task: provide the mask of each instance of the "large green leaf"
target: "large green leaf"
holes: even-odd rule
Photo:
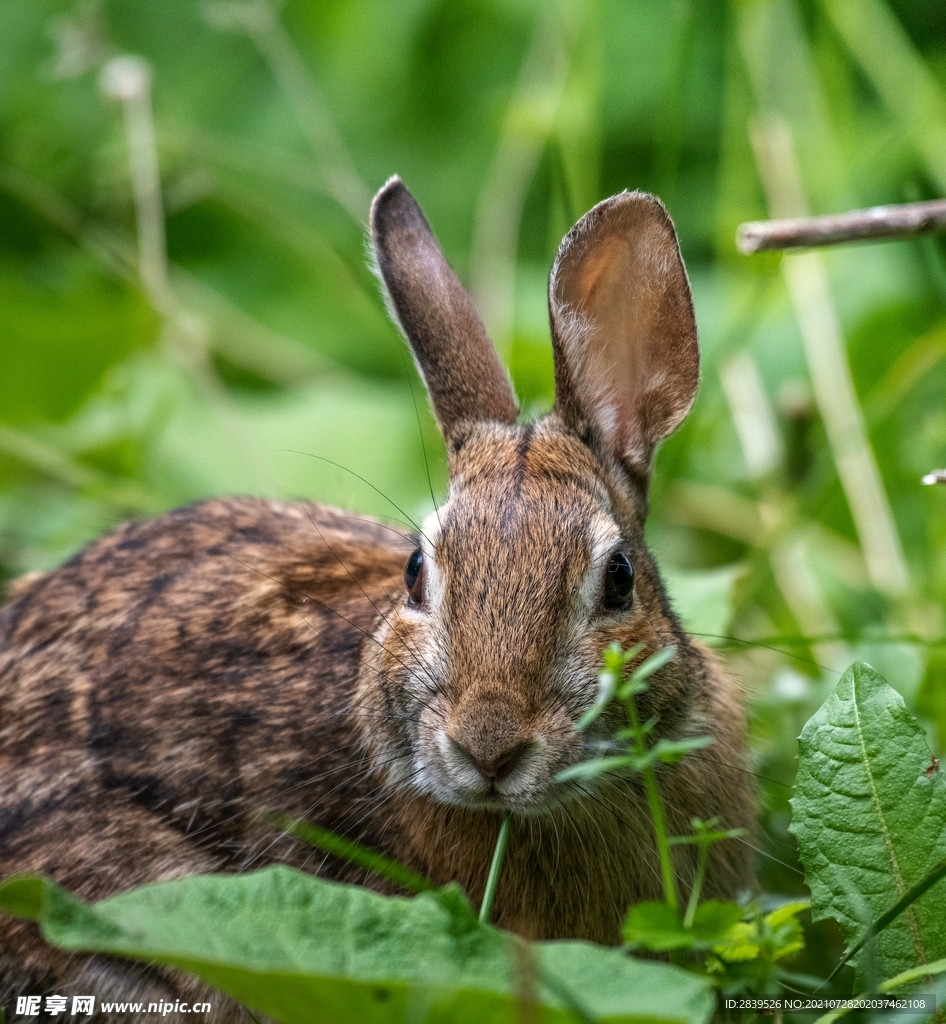
[[[106,952],[182,967],[277,1020],[307,1024],[320,1020],[357,1024],[405,1020],[409,1009],[416,1021],[482,1024],[513,1021],[523,997],[536,999],[545,1022],[573,1020],[568,1006],[599,1022],[702,1022],[711,1016],[715,1000],[706,980],[666,965],[636,961],[615,950],[575,941],[525,944],[496,929],[478,923],[456,887],[410,899],[382,897],[361,888],[331,883],[280,866],[241,876],[204,876],[147,886],[88,907],[45,879],[21,876],[0,885],[0,909],[38,921],[47,940],[66,949]]]
[[[812,896],[813,919],[834,916],[844,927],[851,945],[946,856],[946,783],[941,769],[935,769],[921,728],[907,710],[901,697],[868,664],[856,663],[845,672],[832,695],[806,725],[799,740],[799,763],[791,827],[797,838]],[[946,883],[940,880],[898,916],[854,959],[861,971],[887,977],[946,956]]]

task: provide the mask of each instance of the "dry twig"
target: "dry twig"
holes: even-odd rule
[[[930,232],[946,230],[946,199],[932,201],[884,206],[819,217],[804,217],[779,220],[748,222],[740,225],[737,231],[737,246],[744,255],[760,251],[804,247],[816,247],[861,240],[910,236]]]

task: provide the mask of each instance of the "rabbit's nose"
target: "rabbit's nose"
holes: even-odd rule
[[[508,777],[522,762],[528,751],[534,744],[530,741],[520,742],[495,755],[490,755],[473,751],[451,737],[450,742],[456,752],[471,764],[488,780],[492,782],[498,782]]]

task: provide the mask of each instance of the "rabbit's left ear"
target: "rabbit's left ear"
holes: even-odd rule
[[[645,488],[655,447],[681,423],[695,399],[699,378],[699,349],[690,289],[672,221],[660,201],[645,193],[623,193],[597,205],[577,223],[562,242],[551,276],[549,295],[556,382],[556,409],[566,424],[581,436],[591,434]]]
[[[411,347],[428,391],[441,432],[448,440],[464,422],[490,420],[511,424],[517,420],[518,404],[513,389],[474,305],[447,261],[415,199],[396,176],[377,193],[371,209],[371,230],[377,263],[390,300],[390,308]]]

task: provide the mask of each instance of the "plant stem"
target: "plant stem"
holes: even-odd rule
[[[507,812],[501,823],[481,905],[479,915],[479,923],[488,924],[508,841],[511,818],[511,814]]]
[[[660,864],[666,903],[675,909],[679,907],[670,850],[661,800],[653,767],[642,771],[646,794],[653,823]]]
[[[702,843],[699,848],[697,868],[686,912],[684,918],[684,927],[688,929],[692,927],[694,918],[705,877],[709,852],[709,847],[707,843]]]
[[[652,820],[659,860],[666,904],[675,909],[679,908],[670,849],[661,799],[654,770],[651,765],[640,770],[644,781],[646,795]],[[627,711],[638,754],[642,755],[647,752],[646,735],[640,725],[633,693],[627,700]]]

